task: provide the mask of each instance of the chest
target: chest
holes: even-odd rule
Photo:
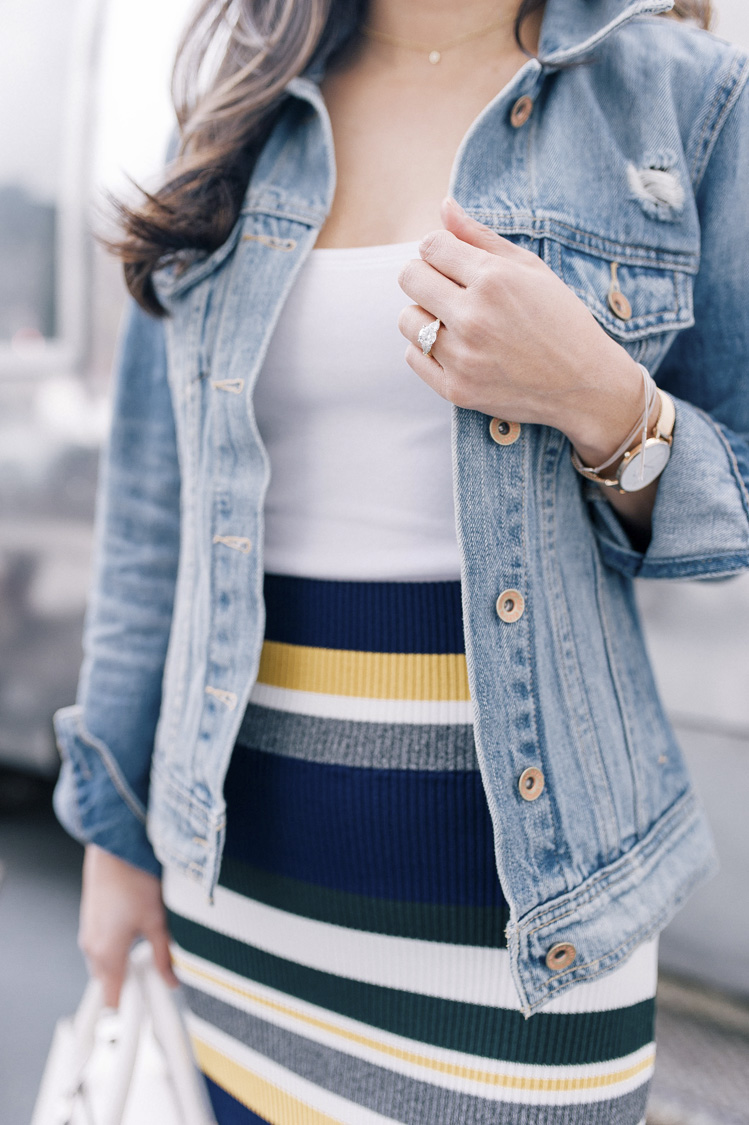
[[[321,247],[371,245],[415,240],[441,224],[440,203],[449,190],[456,155],[473,122],[501,88],[508,83],[527,60],[522,54],[513,55],[457,84],[447,72],[448,60],[433,66],[417,55],[404,72],[366,76],[332,75],[322,87],[331,122],[337,173],[336,189],[329,215],[316,244]]]
[[[272,328],[294,277],[312,246],[323,248],[409,242],[439,224],[438,205],[448,187],[474,218],[541,255],[633,357],[655,372],[677,331],[693,323],[692,288],[699,261],[699,222],[689,180],[687,156],[675,117],[665,113],[654,119],[635,114],[610,127],[621,92],[612,81],[603,92],[594,86],[595,74],[581,67],[556,76],[543,76],[530,62],[505,91],[483,110],[464,103],[460,114],[450,118],[450,143],[442,138],[440,115],[402,114],[390,138],[376,134],[369,144],[370,110],[363,104],[337,118],[337,98],[321,106],[317,90],[309,85],[310,104],[295,99],[261,156],[240,219],[225,246],[172,280],[171,295],[188,297],[176,314],[187,318],[184,339],[192,342],[189,362],[174,365],[175,378],[189,387],[190,400],[208,384],[193,368],[197,362],[234,380],[248,395]],[[685,192],[679,213],[653,216],[632,193],[628,174],[654,149],[668,151]],[[369,107],[378,120],[386,109],[395,118],[396,92],[384,90],[380,107]],[[531,113],[518,125],[512,121],[513,107],[521,97],[531,101]]]

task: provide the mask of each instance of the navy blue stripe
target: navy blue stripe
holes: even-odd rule
[[[266,574],[264,585],[266,613],[266,640],[315,647],[361,651],[415,653],[463,653],[464,649],[460,582],[377,582],[324,580]]]
[[[234,749],[226,781],[227,818],[226,855],[263,870],[340,891],[401,901],[478,906],[499,906],[504,904],[495,866],[492,825],[479,772],[358,768],[313,762],[258,751],[238,744]]]
[[[267,1119],[262,1118],[247,1108],[230,1094],[206,1075],[204,1075],[207,1084],[210,1101],[218,1125],[269,1125]]]

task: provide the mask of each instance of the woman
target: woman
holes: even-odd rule
[[[749,156],[748,61],[739,51],[663,14],[669,0],[511,0],[205,3],[187,35],[179,64],[181,145],[162,188],[124,216],[121,253],[133,298],[118,365],[114,421],[101,489],[98,561],[78,704],[55,717],[64,763],[55,803],[62,820],[86,845],[80,943],[114,1004],[130,940],[143,933],[171,981],[169,942],[193,1012],[192,1030],[220,1122],[643,1122],[651,1064],[657,933],[714,864],[710,837],[655,691],[634,607],[631,578],[728,576],[749,566],[749,425],[745,174]],[[198,67],[222,48],[223,60],[214,79]]]

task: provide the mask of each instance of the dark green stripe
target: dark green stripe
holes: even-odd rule
[[[171,936],[186,950],[247,979],[344,1016],[415,1041],[479,1056],[526,1064],[555,1065],[586,1065],[623,1057],[653,1040],[654,999],[613,1011],[566,1014],[537,1013],[526,1020],[519,1012],[421,995],[347,979],[286,960],[214,931],[168,911]]]
[[[340,891],[258,869],[224,854],[219,882],[223,886],[242,895],[291,913],[319,921],[373,933],[453,944],[498,948],[506,947],[505,929],[509,916],[509,907],[504,904],[495,908],[455,905],[446,905],[382,899]]]

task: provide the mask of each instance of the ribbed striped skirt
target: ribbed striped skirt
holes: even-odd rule
[[[387,1122],[432,1125],[640,1125],[652,1071],[656,943],[644,944],[621,969],[557,998],[543,1011],[524,1019],[511,978],[504,934],[508,913],[494,862],[492,829],[473,742],[458,582],[339,582],[268,575],[265,582],[267,622],[260,669],[226,778],[227,837],[214,903],[186,877],[166,870],[164,884],[176,968],[189,1002],[191,1034],[220,1125],[373,1125]]]

